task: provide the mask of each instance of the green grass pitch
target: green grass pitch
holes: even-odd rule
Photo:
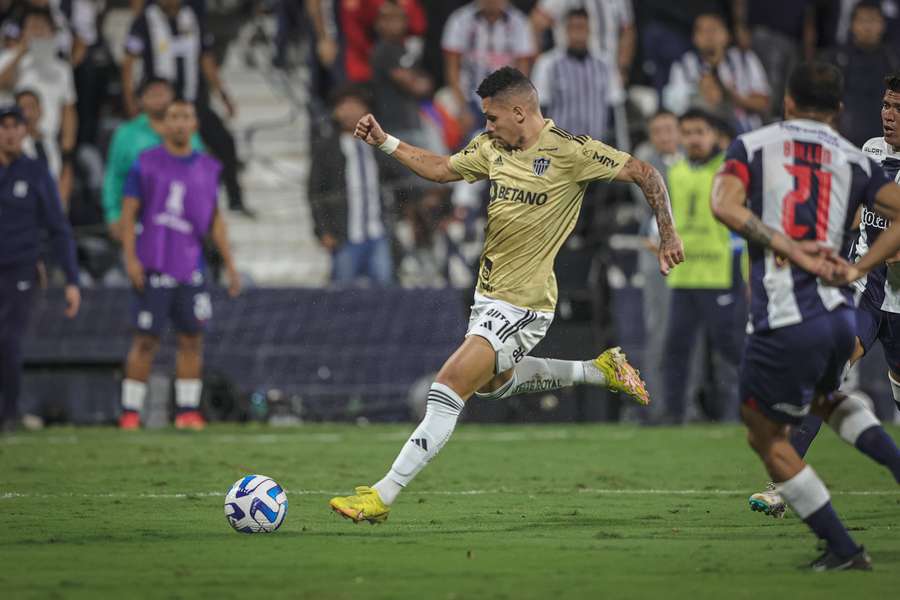
[[[740,427],[639,428],[624,426],[460,426],[447,447],[398,500],[386,525],[353,524],[328,511],[328,497],[383,475],[412,426],[308,426],[293,429],[217,426],[197,435],[166,430],[125,433],[107,429],[58,428],[0,439],[0,598],[265,598],[449,600],[453,599],[670,598],[896,598],[900,592],[900,491],[888,473],[824,430],[810,452],[810,461],[832,490],[835,507],[873,556],[875,572],[814,574],[796,569],[817,555],[815,540],[797,517],[778,521],[747,510],[747,495],[766,483],[762,468],[746,445]],[[243,535],[230,530],[221,503],[230,484],[248,472],[270,475],[287,489],[290,503],[285,525],[273,535]]]

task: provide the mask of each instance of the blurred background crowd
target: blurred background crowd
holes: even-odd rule
[[[257,0],[0,0],[0,104],[18,103],[27,121],[26,153],[47,160],[76,236],[83,288],[127,287],[118,244],[123,181],[138,152],[159,142],[155,128],[174,97],[194,101],[200,124],[195,144],[223,163],[221,205],[229,222],[239,268],[248,287],[458,288],[470,292],[481,247],[487,200],[485,185],[434,186],[415,178],[349,135],[359,117],[372,111],[387,131],[403,140],[442,153],[454,152],[484,125],[475,88],[485,74],[509,64],[532,76],[546,114],[561,128],[600,139],[649,161],[668,177],[676,209],[687,220],[708,209],[703,180],[734,136],[779,119],[787,73],[800,61],[817,57],[838,65],[847,77],[840,131],[857,146],[882,133],[880,115],[884,75],[900,70],[900,0]],[[702,251],[726,257],[711,265],[703,262],[666,281],[656,271],[651,216],[635,188],[612,185],[589,188],[578,226],[556,262],[561,295],[558,318],[590,327],[593,347],[610,345],[639,328],[651,392],[666,398],[654,422],[681,422],[700,411],[710,418],[735,419],[735,365],[739,357],[746,306],[740,244],[718,229]],[[616,308],[613,298],[619,290],[640,290],[636,302]],[[691,295],[697,289],[718,291],[711,306]],[[49,256],[46,260],[51,283],[61,281]]]

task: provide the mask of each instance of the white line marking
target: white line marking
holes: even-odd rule
[[[27,498],[77,498],[148,499],[177,499],[195,497],[209,497],[224,496],[228,490],[175,493],[139,493],[135,494],[119,493],[35,493],[8,491],[0,493],[0,500]],[[581,488],[576,492],[586,494],[601,494],[651,496],[663,495],[678,496],[741,496],[750,494],[750,490],[735,490],[717,489],[709,490],[687,489],[625,489],[603,488]],[[509,489],[475,489],[471,490],[435,490],[409,491],[406,495],[429,495],[452,496],[521,494],[534,495],[571,493],[572,489],[557,489],[535,492],[525,492]],[[900,494],[900,491],[878,490],[850,490],[846,491],[832,491],[832,495],[851,496],[891,496]],[[344,494],[349,490],[301,490],[286,490],[287,495],[334,496]]]

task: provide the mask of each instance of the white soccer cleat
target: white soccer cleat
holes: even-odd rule
[[[767,486],[766,490],[750,495],[749,502],[751,510],[764,513],[775,518],[784,518],[787,507],[784,501],[776,489],[775,484],[770,482]]]

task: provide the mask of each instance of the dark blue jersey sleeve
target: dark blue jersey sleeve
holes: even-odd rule
[[[122,197],[133,197],[141,201],[141,179],[140,160],[138,157],[132,165],[129,170],[124,183]]]

